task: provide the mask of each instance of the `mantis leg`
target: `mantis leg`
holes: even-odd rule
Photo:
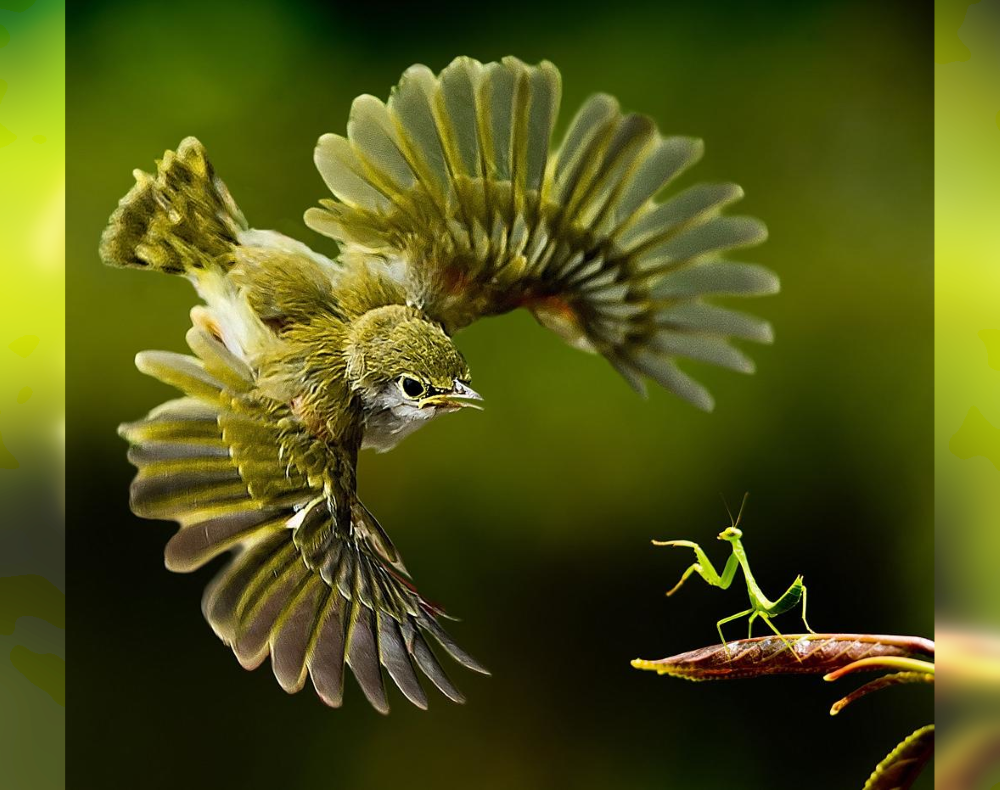
[[[723,634],[721,626],[726,623],[754,613],[754,609],[751,608],[728,617],[724,618],[717,623],[717,629],[728,660],[729,654],[728,644]]]
[[[696,543],[688,541],[679,540],[677,541],[653,541],[653,545],[662,546],[687,547],[694,550],[698,561],[687,568],[679,581],[667,594],[669,596],[676,592],[693,573],[697,573],[709,584],[726,590],[731,584],[739,567],[737,558],[734,554],[729,558],[721,576],[716,570],[702,548]]]
[[[792,645],[788,640],[773,624],[770,618],[765,613],[760,613],[761,618],[774,632],[784,643],[789,650],[799,661],[801,663],[802,659],[794,649]]]
[[[684,583],[692,574],[696,572],[704,576],[702,572],[702,568],[699,563],[695,563],[686,569],[677,583],[666,594],[668,597],[673,595]]]
[[[750,615],[748,626],[748,639],[752,637],[752,626],[755,619],[759,616],[760,612],[755,610],[754,613]]]
[[[813,634],[817,633],[810,627],[806,618],[807,602],[807,590],[804,584],[802,586],[802,621],[808,631]]]

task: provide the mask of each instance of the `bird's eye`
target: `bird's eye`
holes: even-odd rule
[[[425,385],[418,380],[405,376],[400,379],[400,386],[402,391],[408,398],[415,399],[421,397],[425,392]]]

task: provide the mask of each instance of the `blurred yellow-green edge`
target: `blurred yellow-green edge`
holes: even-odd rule
[[[1000,578],[992,560],[1000,549],[1000,532],[996,528],[996,492],[1000,477],[1000,249],[1000,192],[997,188],[1000,165],[1000,56],[995,45],[1000,28],[1000,5],[994,0],[936,2],[935,57],[935,408],[936,593],[938,627],[940,632],[979,631],[995,636],[1000,615]],[[994,711],[982,710],[993,697],[982,680],[969,693],[938,694],[937,715],[951,723],[938,733],[938,777],[944,784],[957,754],[968,762],[971,745],[978,742],[1000,743],[1000,724]],[[981,779],[985,788],[1000,779],[1000,763],[993,759]]]
[[[0,718],[0,787],[64,787],[65,674],[64,655],[65,613],[63,551],[64,280],[64,125],[64,4],[50,0],[0,0],[0,271],[0,508],[0,685],[3,689],[3,714]]]

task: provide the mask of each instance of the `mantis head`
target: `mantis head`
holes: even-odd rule
[[[717,536],[719,540],[734,542],[742,538],[742,531],[734,525],[726,529]]]

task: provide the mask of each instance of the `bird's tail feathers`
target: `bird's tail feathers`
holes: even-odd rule
[[[195,274],[200,270],[215,268],[228,269],[232,264],[239,233],[247,229],[247,223],[222,180],[216,176],[202,144],[195,137],[186,137],[175,151],[167,151],[157,163],[157,173],[153,176],[137,169],[134,173],[137,183],[119,203],[102,237],[100,251],[101,259],[110,266],[152,269],[173,274]]]

